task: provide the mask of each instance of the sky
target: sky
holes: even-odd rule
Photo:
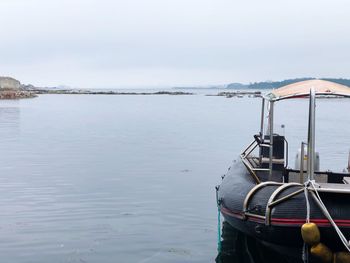
[[[248,0],[242,1],[230,0],[20,0],[0,0],[0,75],[15,77],[23,83],[39,86],[51,86],[64,85],[81,88],[201,86],[240,82],[244,83],[300,77],[336,77],[349,78],[350,60],[350,2],[346,0]]]

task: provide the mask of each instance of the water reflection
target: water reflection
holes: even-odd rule
[[[4,140],[11,140],[19,136],[20,130],[20,108],[17,101],[13,101],[15,102],[5,102],[0,105],[0,137]]]
[[[222,229],[223,230],[222,235],[221,250],[218,254],[215,261],[217,263],[302,263],[301,259],[291,257],[280,254],[279,252],[268,247],[260,242],[256,239],[241,232],[232,227],[228,222],[224,221]],[[318,263],[315,261],[310,261],[310,263]]]

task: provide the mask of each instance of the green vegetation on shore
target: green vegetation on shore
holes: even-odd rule
[[[271,81],[257,82],[246,84],[236,83],[232,83],[227,85],[226,88],[231,89],[254,89],[258,90],[263,89],[272,89],[279,88],[283,86],[295,83],[300,81],[316,79],[316,78],[307,77],[305,78],[301,78],[289,79],[281,81]],[[320,78],[323,80],[331,81],[337,83],[348,86],[350,87],[350,79],[336,78]]]

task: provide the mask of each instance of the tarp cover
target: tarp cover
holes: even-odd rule
[[[301,97],[308,96],[311,88],[314,88],[316,95],[320,95],[341,96],[350,97],[350,88],[344,85],[338,84],[333,82],[322,80],[308,80],[299,82],[287,85],[277,89],[273,90],[265,97],[272,101],[282,100],[284,99]]]

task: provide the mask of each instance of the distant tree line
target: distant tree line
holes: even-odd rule
[[[232,83],[228,85],[227,84],[227,88],[232,89],[240,89],[244,88],[253,89],[274,89],[279,88],[283,86],[291,84],[302,81],[316,79],[314,78],[308,77],[310,78],[301,78],[289,79],[281,81],[273,81],[257,82],[246,84],[236,83]],[[331,81],[337,83],[348,86],[350,87],[350,79],[334,78],[323,78],[323,80]]]
[[[350,87],[350,79],[336,78],[324,78],[323,80],[331,81],[339,84],[345,85]]]

